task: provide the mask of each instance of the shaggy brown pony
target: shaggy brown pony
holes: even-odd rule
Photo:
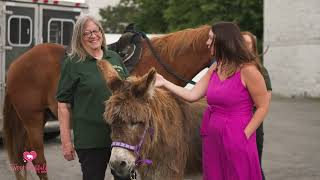
[[[152,69],[147,74],[140,78],[130,77],[126,80],[121,80],[117,73],[107,61],[98,61],[98,65],[103,74],[107,84],[113,94],[107,102],[104,117],[107,123],[111,125],[112,132],[111,136],[113,141],[125,143],[131,145],[137,145],[140,141],[145,130],[151,128],[153,129],[153,133],[147,132],[139,153],[142,159],[149,159],[154,162],[150,165],[143,165],[137,168],[142,180],[182,180],[185,174],[193,174],[201,172],[201,142],[199,134],[199,129],[201,118],[201,114],[207,104],[203,101],[190,104],[180,99],[166,90],[154,87],[156,71]],[[110,167],[115,177],[122,178],[127,178],[135,168],[136,154],[122,147],[113,147],[110,159]]]

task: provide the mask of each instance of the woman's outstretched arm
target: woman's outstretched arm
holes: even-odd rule
[[[183,87],[175,85],[161,76],[162,75],[157,74],[157,77],[155,86],[158,87],[163,87],[167,89],[176,95],[189,102],[193,102],[198,100],[205,96],[212,72],[213,72],[216,66],[216,64],[213,64],[206,73],[196,84],[192,89],[187,89]]]

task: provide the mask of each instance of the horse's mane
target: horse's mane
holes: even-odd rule
[[[181,54],[190,53],[190,51],[197,52],[197,50],[202,48],[202,47],[206,48],[206,44],[205,43],[208,38],[208,34],[210,29],[210,25],[204,25],[197,28],[192,29],[192,28],[187,29],[172,33],[158,37],[156,37],[151,40],[153,45],[157,48],[161,55],[165,55],[169,57],[174,57]]]

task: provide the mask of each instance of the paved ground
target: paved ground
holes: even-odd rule
[[[292,99],[274,98],[272,101],[270,112],[265,122],[265,150],[263,160],[263,164],[265,171],[268,180],[320,180],[320,100],[298,99]],[[68,162],[63,159],[60,150],[59,138],[46,142],[46,151],[49,173],[50,180],[81,180],[81,175],[80,168],[77,161]],[[9,180],[14,179],[10,171],[2,145],[0,147],[0,180]],[[188,180],[201,180],[201,175],[194,177],[187,177]],[[106,180],[112,179],[107,174]]]
[[[280,99],[273,99],[270,112],[265,122],[266,131],[265,134],[265,150],[263,160],[263,166],[268,179],[273,180],[320,180],[320,104],[320,100],[302,100]]]

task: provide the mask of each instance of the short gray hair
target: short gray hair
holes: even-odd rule
[[[88,53],[87,53],[82,44],[82,38],[84,30],[85,23],[88,21],[91,21],[96,24],[101,32],[102,36],[102,47],[105,48],[106,44],[106,40],[104,31],[100,22],[94,18],[94,17],[87,14],[83,14],[78,18],[74,28],[71,43],[71,51],[69,54],[70,57],[75,57],[75,56],[79,57],[79,61],[84,61]]]

